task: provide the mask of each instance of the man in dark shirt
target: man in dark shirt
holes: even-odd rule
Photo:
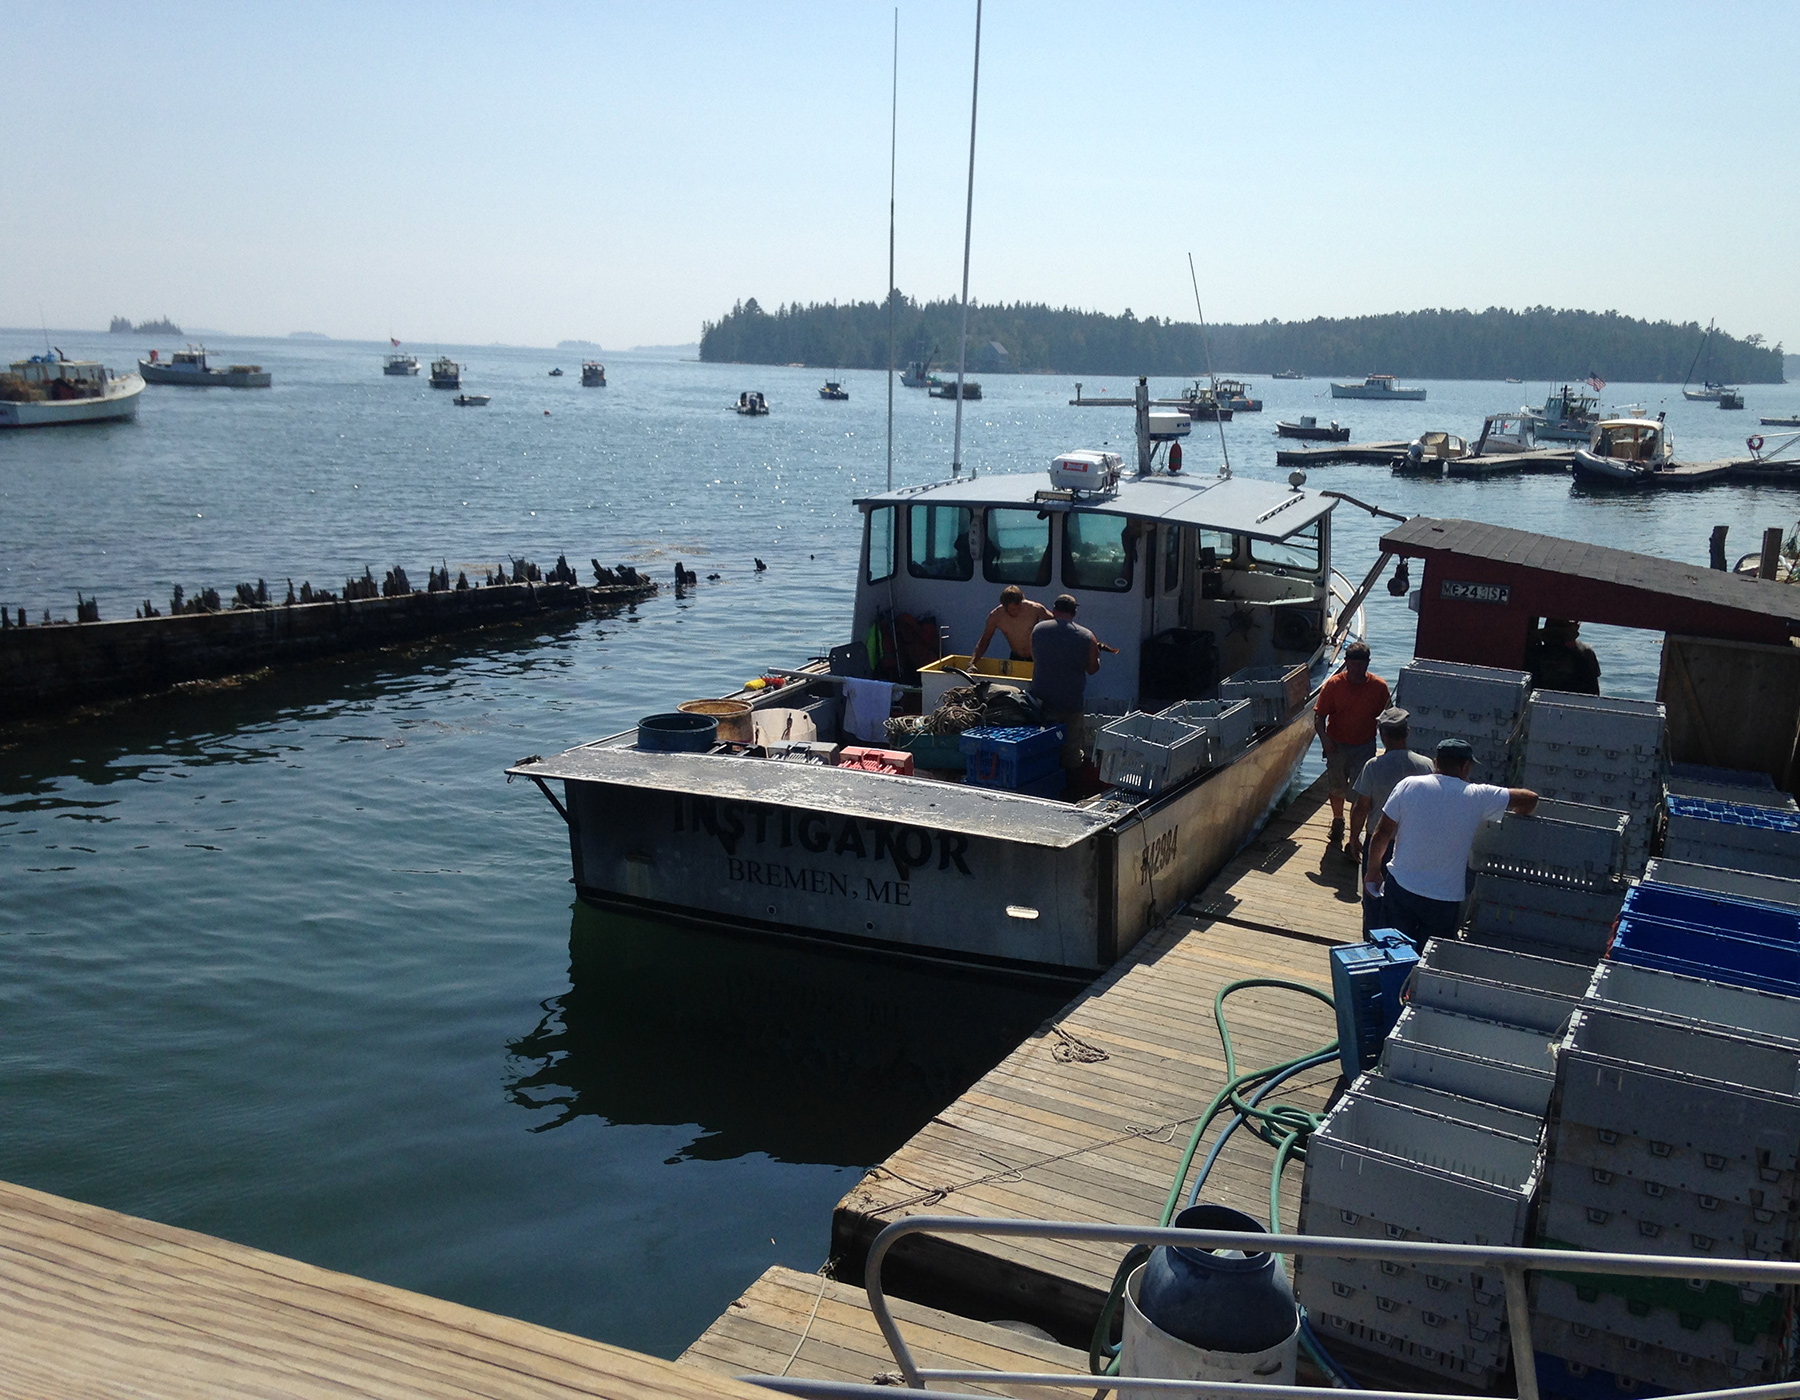
[[[1074,621],[1078,606],[1074,597],[1065,593],[1055,598],[1051,620],[1038,623],[1030,635],[1034,670],[1029,692],[1040,700],[1047,723],[1064,725],[1066,731],[1061,752],[1061,766],[1069,772],[1082,767],[1085,717],[1084,701],[1086,677],[1099,671],[1099,643],[1094,634]]]
[[[1565,619],[1547,619],[1542,626],[1539,638],[1528,651],[1527,669],[1531,674],[1533,688],[1554,690],[1580,694],[1599,695],[1601,669],[1596,655],[1590,646],[1579,639],[1579,622]]]

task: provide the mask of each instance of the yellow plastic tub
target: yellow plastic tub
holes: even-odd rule
[[[969,655],[954,655],[940,659],[921,668],[922,712],[928,714],[936,710],[945,690],[969,683],[956,671],[961,670],[978,677],[1007,683],[1018,689],[1026,689],[1033,675],[1032,662],[984,657],[977,665]]]

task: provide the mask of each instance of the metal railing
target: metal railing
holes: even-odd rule
[[[1477,1246],[1323,1236],[1229,1232],[1138,1226],[918,1214],[888,1225],[870,1247],[864,1278],[871,1309],[907,1386],[931,1396],[967,1394],[932,1390],[928,1382],[952,1382],[1130,1392],[1153,1396],[1158,1392],[1264,1400],[1293,1396],[1294,1387],[1270,1384],[919,1367],[896,1322],[881,1280],[884,1259],[902,1238],[923,1233],[1236,1249],[1249,1253],[1322,1254],[1340,1258],[1496,1269],[1503,1275],[1518,1400],[1539,1400],[1526,1280],[1531,1270],[1657,1278],[1800,1285],[1800,1263]],[[747,1381],[810,1400],[852,1400],[892,1393],[889,1387],[788,1377],[744,1376]],[[1800,1380],[1693,1393],[1689,1400],[1785,1400],[1800,1396]],[[1358,1390],[1364,1400],[1444,1400],[1441,1392]]]

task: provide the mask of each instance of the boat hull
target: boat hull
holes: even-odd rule
[[[1331,393],[1334,399],[1384,400],[1403,401],[1424,401],[1427,396],[1427,390],[1420,388],[1381,389],[1364,384],[1351,384],[1332,382]]]
[[[111,390],[102,398],[22,402],[0,401],[0,427],[40,427],[135,419],[144,383],[140,376],[127,375],[111,381]]]
[[[146,383],[192,387],[254,388],[271,387],[272,377],[270,372],[262,370],[222,370],[208,369],[203,371],[183,370],[147,361],[139,360],[140,374]]]
[[[1254,832],[1286,789],[1312,737],[1311,721],[1305,716],[1267,734],[1234,763],[1188,782],[1144,806],[1089,809],[936,783],[787,765],[590,748],[520,769],[529,776],[562,777],[576,888],[581,898],[599,906],[694,922],[1057,977],[1088,978],[1114,961],[1181,901],[1204,886]],[[982,820],[958,820],[942,813],[951,792],[960,804],[987,803]],[[558,766],[585,753],[589,774],[577,777]],[[832,801],[830,796],[861,780],[856,802]],[[644,775],[659,768],[676,776],[658,786]]]
[[[1586,449],[1578,449],[1573,455],[1573,470],[1577,476],[1589,481],[1622,486],[1642,486],[1650,484],[1655,474],[1651,467],[1638,463],[1624,463],[1600,456]]]
[[[383,371],[385,375],[397,377],[417,376],[420,372],[420,367],[416,365],[409,366],[386,366]]]

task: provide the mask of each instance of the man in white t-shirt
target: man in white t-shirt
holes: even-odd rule
[[[1404,778],[1390,792],[1368,849],[1366,889],[1384,898],[1389,924],[1419,947],[1430,937],[1455,937],[1466,892],[1466,872],[1473,841],[1481,825],[1508,812],[1529,816],[1540,801],[1532,790],[1466,782],[1473,759],[1472,747],[1463,739],[1449,738],[1437,745],[1434,773]],[[1384,871],[1383,860],[1392,844],[1392,861]]]

